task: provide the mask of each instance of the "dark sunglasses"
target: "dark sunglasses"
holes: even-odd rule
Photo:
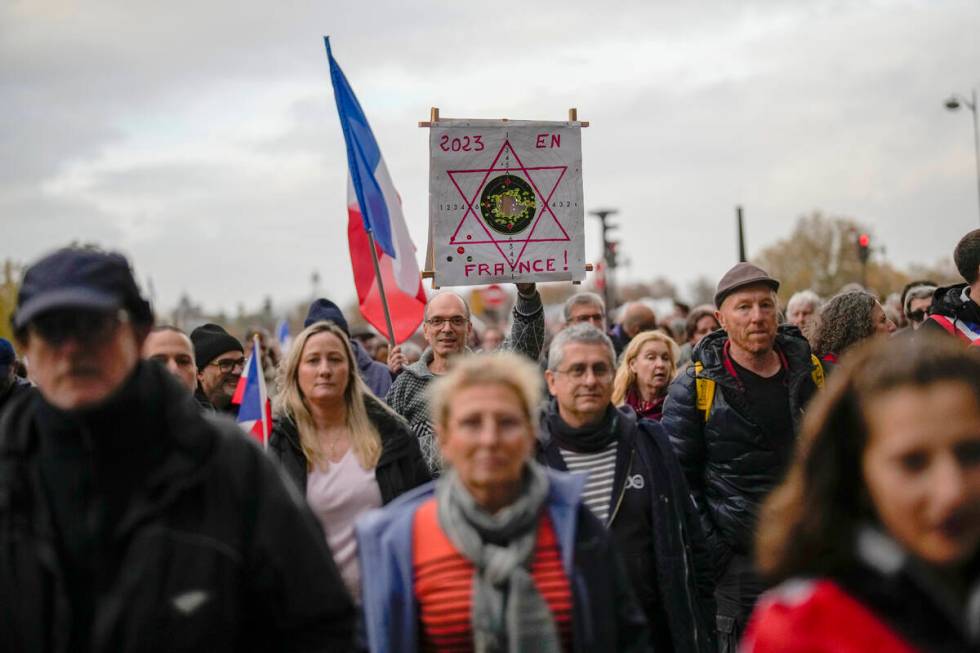
[[[909,320],[918,323],[924,321],[927,316],[927,312],[923,309],[918,309],[920,310],[913,311],[908,314]]]
[[[128,322],[129,317],[125,310],[121,310],[111,313],[87,310],[65,310],[53,311],[41,314],[28,325],[29,331],[52,345],[60,345],[71,339],[86,345],[96,345],[109,339],[123,322]]]

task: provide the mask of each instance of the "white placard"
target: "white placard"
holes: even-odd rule
[[[581,164],[581,130],[579,123],[488,120],[439,120],[430,127],[430,231],[436,287],[495,283],[582,280],[585,275],[584,244],[584,219]]]

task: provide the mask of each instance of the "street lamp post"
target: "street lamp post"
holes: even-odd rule
[[[961,105],[965,105],[973,114],[973,124],[974,136],[975,156],[977,180],[978,204],[978,210],[980,210],[980,126],[978,126],[977,93],[976,89],[972,89],[970,99],[953,93],[944,103],[946,108],[951,111],[955,111],[959,109]]]
[[[618,227],[608,221],[609,217],[618,213],[618,209],[608,208],[591,210],[589,214],[599,219],[601,226],[601,234],[603,247],[604,271],[604,297],[607,313],[611,313],[615,307],[615,292],[613,274],[617,265],[616,256],[616,243],[610,240],[609,233]]]

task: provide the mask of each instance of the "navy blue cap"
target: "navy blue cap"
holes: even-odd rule
[[[83,309],[109,312],[123,308],[128,311],[133,322],[139,324],[153,324],[153,314],[149,303],[142,298],[126,258],[119,253],[69,247],[61,249],[43,258],[26,270],[19,292],[17,308],[11,320],[15,330],[21,330],[40,314],[59,309]]]
[[[4,338],[0,338],[0,378],[9,375],[10,367],[16,362],[16,355],[11,342]]]
[[[304,328],[308,327],[313,324],[320,321],[330,321],[336,324],[349,338],[350,334],[348,324],[342,312],[337,305],[325,298],[318,298],[310,305],[306,319],[304,321]]]

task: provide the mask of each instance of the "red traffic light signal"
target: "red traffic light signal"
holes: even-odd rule
[[[858,236],[857,245],[858,243],[858,255],[859,259],[862,264],[867,263],[870,252],[870,235],[863,233]]]

